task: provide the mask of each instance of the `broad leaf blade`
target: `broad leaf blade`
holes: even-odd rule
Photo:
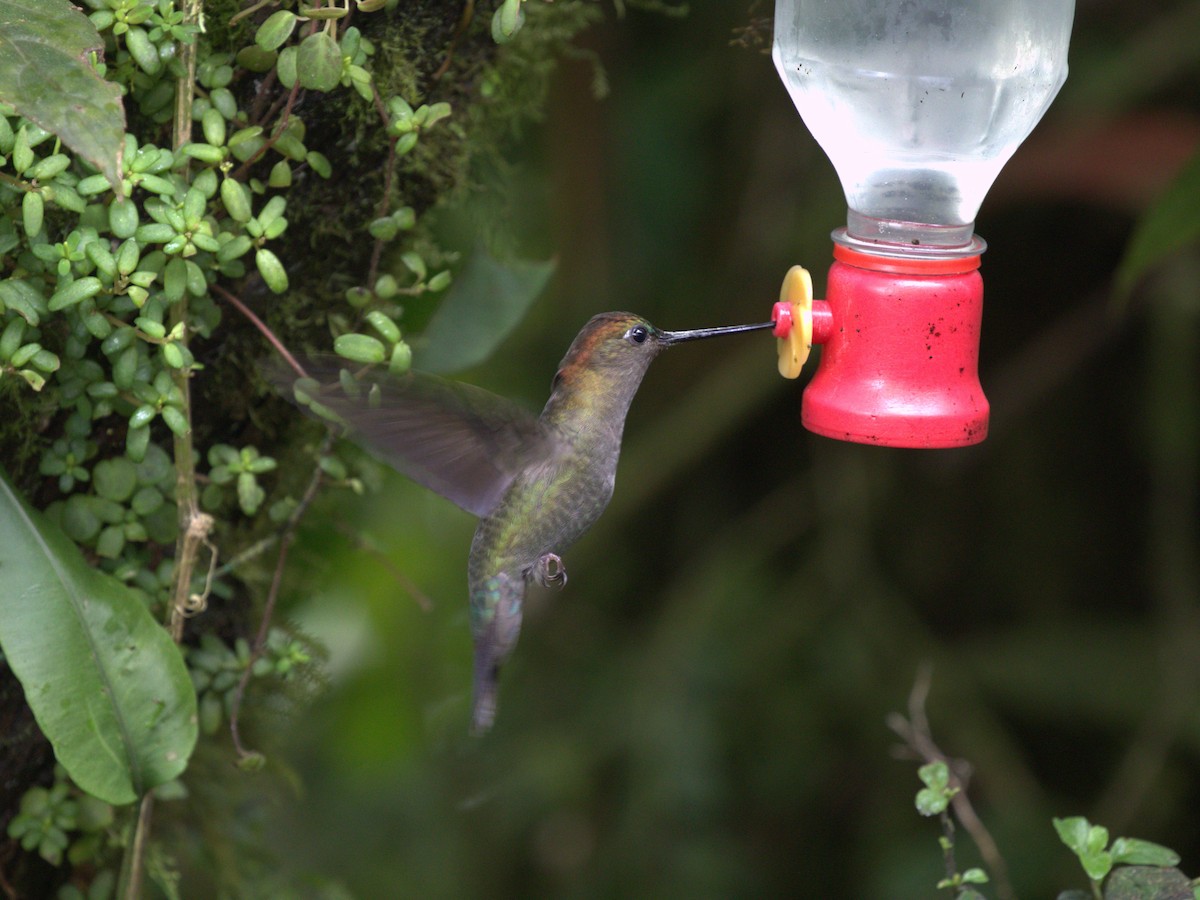
[[[419,343],[414,346],[414,367],[439,374],[459,371],[484,362],[521,320],[544,288],[555,268],[555,262],[500,262],[481,247],[477,247],[452,285],[447,296],[431,319]]]
[[[1114,841],[1111,850],[1114,864],[1171,867],[1180,863],[1180,856],[1170,848],[1145,840],[1121,837]]]
[[[91,568],[73,543],[57,527],[26,507],[0,474],[0,645],[40,726],[73,780],[89,793],[112,804],[131,803],[148,790],[181,774],[197,738],[196,699],[180,650],[134,594],[113,577]]]
[[[1124,298],[1143,275],[1154,266],[1183,247],[1200,239],[1200,153],[1197,153],[1139,221],[1116,270],[1116,289],[1118,297]]]
[[[4,0],[0,5],[0,100],[14,106],[20,114],[61,138],[62,142],[104,174],[113,186],[119,189],[125,118],[118,86],[102,79],[87,61],[88,51],[101,50],[104,43],[88,18],[66,0]]]

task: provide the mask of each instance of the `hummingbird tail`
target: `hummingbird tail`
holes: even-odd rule
[[[474,635],[475,646],[473,675],[474,685],[473,710],[471,732],[475,735],[481,735],[490,730],[496,716],[500,667],[515,647],[520,631],[525,584],[523,576],[503,572],[484,581],[482,590],[474,593],[472,599],[473,608],[481,608],[487,611],[488,620]]]
[[[481,736],[490,731],[494,723],[497,711],[498,679],[498,667],[492,666],[490,672],[476,672],[471,729],[472,736]]]

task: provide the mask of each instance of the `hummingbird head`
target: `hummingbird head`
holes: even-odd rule
[[[773,328],[773,323],[677,332],[660,331],[640,316],[626,312],[607,312],[593,317],[578,334],[560,364],[553,381],[551,395],[542,416],[546,422],[571,423],[570,428],[607,427],[618,444],[625,417],[634,396],[651,362],[664,348],[680,342],[735,332]]]
[[[555,386],[572,381],[581,369],[596,372],[608,371],[636,376],[639,381],[651,361],[665,348],[681,342],[735,333],[772,328],[774,323],[765,323],[680,331],[665,331],[658,329],[642,317],[628,312],[608,312],[595,315],[578,334],[561,363],[555,379]]]
[[[639,385],[651,361],[665,348],[681,342],[734,333],[772,328],[774,323],[766,323],[672,332],[658,329],[641,316],[626,312],[608,312],[595,315],[580,331],[560,364],[553,383],[554,393],[622,387],[630,398]]]
[[[660,332],[646,320],[632,313],[610,312],[594,316],[577,335],[560,364],[555,380],[555,387],[574,382],[583,371],[611,376],[621,374],[636,375],[639,379],[653,359],[665,345],[660,339]]]

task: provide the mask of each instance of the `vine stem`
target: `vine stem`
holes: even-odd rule
[[[273,133],[260,147],[233,172],[230,177],[240,180],[246,176],[252,165],[260,159],[280,138],[286,129],[289,122],[291,113],[301,89],[298,78],[288,93],[282,113]],[[313,19],[309,24],[307,34],[314,34],[317,28],[317,20]],[[269,121],[275,114],[277,107],[271,107],[262,120]],[[273,69],[270,77],[275,77],[275,70]]]
[[[317,495],[324,475],[319,461],[331,450],[335,435],[329,430],[318,452],[318,460],[304,494],[280,530],[280,544],[272,580],[264,606],[262,617],[249,658],[234,692],[230,713],[230,732],[235,749],[240,759],[245,760],[256,755],[242,744],[240,733],[240,715],[244,694],[255,664],[264,651],[270,631],[270,627],[290,547],[295,538],[296,530],[300,520]]]
[[[237,309],[250,323],[254,325],[277,352],[300,378],[308,378],[308,373],[267,325],[240,300],[236,295],[220,286],[213,284],[213,290]]]
[[[970,768],[960,761],[950,759],[934,742],[926,708],[926,701],[932,685],[932,667],[927,663],[920,667],[909,697],[907,719],[895,712],[887,717],[887,725],[903,739],[908,749],[925,762],[943,761],[947,764],[950,774],[949,786],[958,789],[951,800],[951,806],[959,822],[972,838],[991,873],[998,897],[1002,900],[1016,900],[1016,895],[1008,874],[1007,864],[994,839],[974,809],[966,791]]]
[[[190,392],[190,370],[180,369],[172,371],[172,378],[182,398],[181,409],[188,426],[181,434],[174,434],[174,455],[176,471],[176,500],[178,511],[179,537],[177,541],[172,601],[167,614],[169,629],[176,643],[181,640],[187,600],[200,546],[211,528],[212,520],[199,512],[198,503],[192,425],[192,410]],[[177,81],[174,121],[173,148],[177,150],[190,141],[191,136],[196,66],[196,45],[194,41],[180,45],[179,57],[185,71]],[[186,350],[189,338],[187,327],[188,297],[186,293],[170,307],[169,323],[172,330],[181,325],[179,342]],[[198,24],[201,17],[203,0],[183,0],[186,25]]]
[[[192,577],[201,547],[206,541],[213,520],[198,510],[194,450],[191,425],[190,374],[186,369],[172,370],[172,378],[181,398],[180,410],[187,424],[183,433],[174,435],[174,457],[176,472],[176,499],[179,526],[171,600],[166,614],[166,627],[176,644],[181,641]],[[149,840],[154,800],[153,790],[148,790],[141,799],[132,839],[124,855],[118,894],[125,900],[140,900],[143,888],[146,852]],[[179,43],[178,56],[183,71],[176,81],[176,98],[173,120],[173,146],[175,151],[190,141],[195,90],[197,38]],[[187,326],[188,304],[186,291],[183,297],[170,307],[169,324],[173,331],[178,324],[183,323],[178,341],[186,350],[188,339]],[[183,25],[200,26],[204,0],[180,0],[184,14]]]
[[[397,159],[396,154],[398,136],[394,136],[389,140],[388,157],[384,171],[384,184],[379,204],[376,213],[376,218],[381,218],[386,215],[389,209]],[[377,238],[372,249],[366,282],[366,287],[373,291],[377,277],[385,242],[382,238]],[[388,112],[377,87],[372,83],[373,102],[384,129],[388,127]]]
[[[940,820],[943,832],[942,846],[946,879],[952,882],[958,873],[955,855],[955,827],[951,817],[944,809],[940,814]]]

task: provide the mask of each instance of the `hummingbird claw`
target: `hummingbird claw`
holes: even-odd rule
[[[567,582],[567,573],[559,556],[553,553],[547,553],[538,558],[533,572],[535,580],[544,587],[554,586],[562,588]]]

